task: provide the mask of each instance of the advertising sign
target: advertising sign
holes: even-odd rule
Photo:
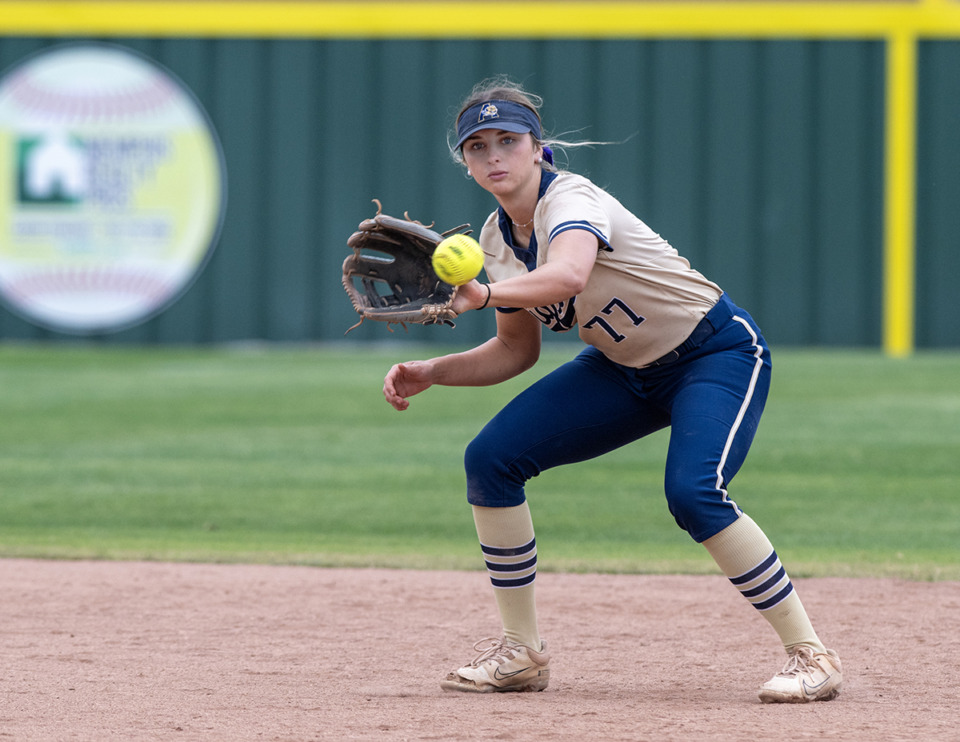
[[[135,325],[157,314],[183,294],[201,270],[217,242],[225,208],[226,176],[219,141],[203,109],[189,90],[158,64],[125,48],[103,44],[71,44],[44,51],[17,64],[0,77],[0,297],[9,309],[32,323],[66,333],[83,334],[114,331]]]

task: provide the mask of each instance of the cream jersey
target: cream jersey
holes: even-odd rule
[[[598,239],[598,256],[586,286],[580,294],[554,305],[527,310],[553,331],[566,331],[578,325],[580,338],[620,364],[637,368],[650,364],[682,344],[722,294],[722,289],[692,268],[687,260],[611,195],[582,176],[567,172],[542,174],[540,198],[534,214],[534,234],[528,249],[513,245],[509,219],[501,208],[490,215],[481,230],[480,242],[485,255],[484,265],[489,281],[495,282],[526,273],[549,261],[550,240],[570,228],[588,231]]]

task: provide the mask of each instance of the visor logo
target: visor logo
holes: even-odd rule
[[[481,107],[479,114],[478,122],[482,122],[491,119],[499,118],[499,113],[496,105],[492,103],[488,102]]]

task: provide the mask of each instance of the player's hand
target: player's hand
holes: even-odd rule
[[[488,293],[488,287],[475,279],[459,287],[452,303],[451,307],[458,315],[469,310],[474,310],[484,305],[487,299]]]
[[[422,361],[413,361],[394,365],[385,377],[383,391],[386,401],[399,411],[405,411],[409,406],[409,398],[427,389],[433,385],[431,363]]]

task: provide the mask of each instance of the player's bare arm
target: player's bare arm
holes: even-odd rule
[[[496,336],[473,349],[428,360],[404,362],[392,367],[385,378],[383,390],[386,401],[400,412],[409,408],[409,398],[435,385],[454,386],[486,386],[498,384],[527,370],[535,364],[539,357],[541,328],[539,322],[525,311],[506,314],[498,313]]]
[[[550,244],[548,261],[525,275],[514,277],[492,284],[489,306],[532,308],[551,305],[566,300],[582,292],[586,285],[597,257],[598,245],[596,237],[588,231],[576,229],[561,233]]]

